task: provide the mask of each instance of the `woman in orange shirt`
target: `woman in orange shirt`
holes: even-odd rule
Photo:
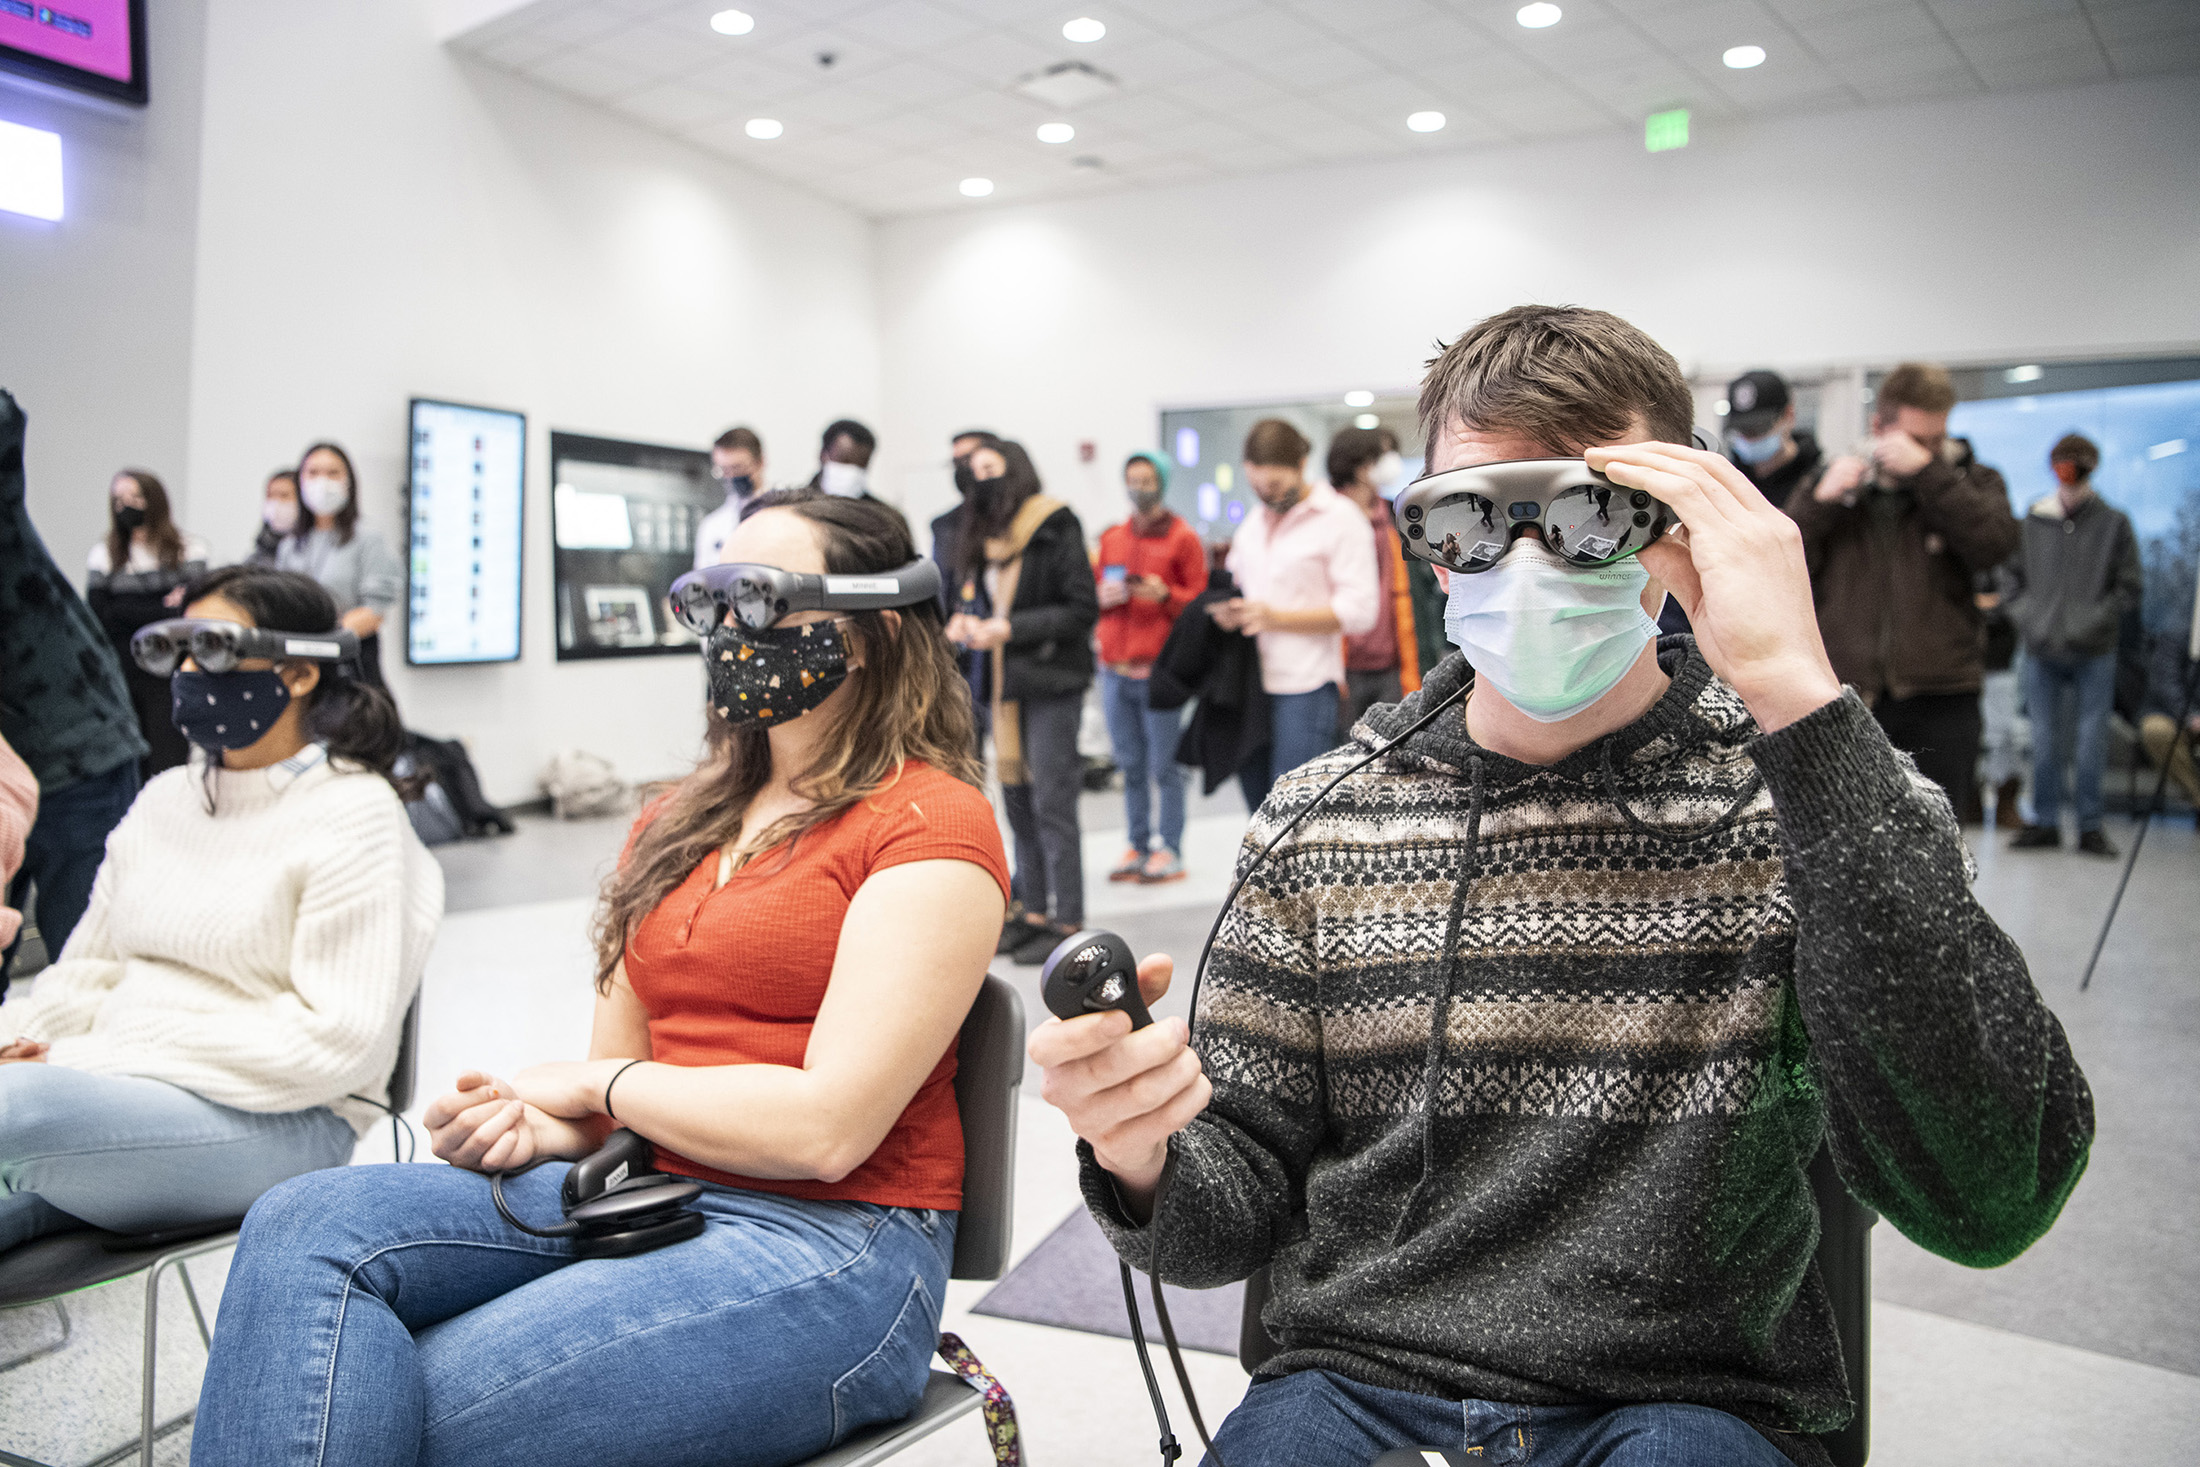
[[[985,973],[1006,910],[1007,863],[974,757],[970,704],[931,594],[893,610],[788,612],[764,630],[743,621],[738,593],[711,585],[704,653],[713,708],[704,763],[639,819],[597,914],[597,1008],[589,1060],[537,1065],[508,1080],[469,1071],[424,1116],[447,1167],[352,1167],[302,1176],[269,1192],[247,1218],[221,1312],[194,1438],[194,1461],[338,1464],[779,1464],[808,1458],[865,1423],[907,1415],[921,1398],[951,1258],[964,1155],[952,1087],[957,1034]],[[530,1236],[498,1218],[482,1173],[588,1154],[618,1125],[653,1141],[659,1167],[704,1182],[702,1235],[634,1258],[575,1261],[568,1241]],[[792,491],[766,497],[727,541],[725,561],[888,586],[918,559],[901,517],[880,503]],[[564,1164],[509,1178],[505,1196],[518,1217],[554,1222]]]

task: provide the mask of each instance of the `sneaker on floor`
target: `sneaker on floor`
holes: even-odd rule
[[[1134,847],[1128,847],[1123,853],[1116,864],[1110,870],[1107,879],[1112,882],[1123,882],[1139,880],[1147,863],[1146,853]]]
[[[1030,940],[1034,933],[1046,930],[1043,921],[1026,916],[1019,904],[1012,904],[1003,924],[1002,933],[996,948],[996,955],[1008,955]]]
[[[2119,849],[2107,839],[2103,831],[2097,829],[2080,833],[2077,844],[2080,851],[2092,855],[2114,858],[2120,855]]]
[[[2010,849],[2058,849],[2060,842],[2059,830],[2055,827],[2026,824],[2019,828],[2010,843]]]
[[[1146,859],[1137,879],[1143,884],[1160,884],[1183,879],[1187,874],[1177,853],[1164,849],[1154,852]]]
[[[1054,923],[1049,923],[1041,927],[1034,928],[1031,935],[1011,953],[1012,961],[1020,966],[1039,966],[1065,940],[1074,934],[1078,929]]]

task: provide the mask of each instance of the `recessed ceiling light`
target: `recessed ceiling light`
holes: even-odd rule
[[[2010,368],[2003,372],[2004,381],[2013,385],[2041,380],[2044,375],[2044,368],[2037,364],[2028,364]]]
[[[1371,406],[1374,400],[1373,392],[1366,390],[1353,390],[1345,393],[1343,398],[1344,404],[1351,407],[1360,408]]]
[[[1562,17],[1562,10],[1558,5],[1539,0],[1519,9],[1516,13],[1516,21],[1525,28],[1538,29],[1555,25]]]
[[[1073,42],[1082,43],[1096,42],[1106,35],[1106,26],[1099,20],[1089,17],[1080,17],[1067,22],[1062,29],[1063,38]]]
[[[1420,133],[1432,133],[1444,129],[1447,119],[1441,111],[1425,110],[1410,114],[1406,120],[1406,124],[1410,130]]]
[[[1354,420],[1354,427],[1364,430],[1373,430],[1380,426],[1380,419],[1378,415],[1371,412],[1359,414]]]
[[[1075,128],[1066,122],[1050,122],[1039,125],[1036,136],[1041,143],[1054,144],[1067,143],[1075,137]]]
[[[990,195],[994,189],[994,183],[989,179],[981,177],[964,178],[958,187],[964,197],[977,198]]]
[[[717,33],[730,36],[746,35],[754,29],[755,21],[751,15],[738,9],[727,9],[715,13],[710,20],[711,28]]]
[[[1722,58],[1725,65],[1731,69],[1749,69],[1761,65],[1766,59],[1766,52],[1761,46],[1745,45],[1731,48],[1725,51]]]
[[[778,120],[766,118],[755,118],[748,121],[745,126],[745,132],[750,138],[760,140],[770,140],[780,138],[784,131],[783,124]]]

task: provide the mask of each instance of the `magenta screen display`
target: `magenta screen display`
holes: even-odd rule
[[[123,82],[133,81],[129,0],[65,0],[57,5],[35,4],[25,0],[0,0],[0,46]]]

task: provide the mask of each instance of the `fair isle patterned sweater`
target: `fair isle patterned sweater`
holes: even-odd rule
[[[2046,1230],[2083,1169],[2094,1125],[2090,1092],[2018,949],[1972,899],[1969,860],[1944,795],[1892,749],[1854,693],[1768,736],[1683,636],[1659,644],[1671,689],[1640,721],[1548,768],[1479,748],[1453,713],[1341,786],[1254,875],[1222,929],[1198,1011],[1197,1044],[1216,1091],[1210,1108],[1178,1135],[1162,1206],[1163,1275],[1189,1287],[1213,1287],[1273,1265],[1267,1328],[1282,1344],[1263,1377],[1320,1367],[1378,1387],[1523,1404],[1688,1401],[1736,1413],[1801,1463],[1824,1460],[1812,1433],[1839,1427],[1852,1412],[1830,1307],[1812,1259],[1818,1220],[1805,1170],[1825,1136],[1850,1190],[1929,1250],[1976,1267],[2008,1261]],[[1336,774],[1460,686],[1465,664],[1453,656],[1405,703],[1371,710],[1354,742],[1281,779],[1247,835],[1248,856]],[[1087,1201],[1125,1260],[1147,1267],[1153,1233],[1131,1225],[1084,1146]]]

